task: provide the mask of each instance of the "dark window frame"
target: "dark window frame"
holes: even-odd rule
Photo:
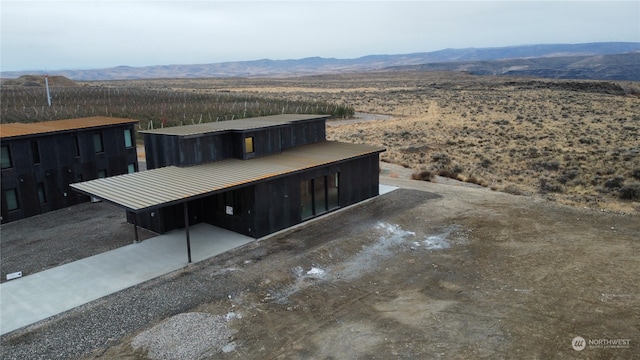
[[[255,143],[254,136],[246,136],[244,139],[244,143],[245,153],[247,154],[251,154],[255,153]]]
[[[128,148],[133,148],[135,145],[135,143],[132,130],[130,128],[126,128],[125,130],[124,128],[124,138],[125,148],[130,149]]]
[[[9,146],[8,145],[5,145],[1,146],[1,153],[2,161],[1,168],[4,169],[8,169],[13,167],[12,161],[11,150]],[[5,159],[5,154],[6,156],[6,161],[4,161]]]
[[[39,182],[38,184],[37,182],[37,189],[39,202],[41,205],[47,203],[47,198],[46,193],[45,186],[43,182]]]
[[[11,189],[6,189],[4,195],[7,202],[7,209],[9,212],[16,211],[20,210],[20,203],[18,195],[18,191],[17,188],[9,188]],[[15,206],[10,206],[9,199],[10,198],[9,193],[13,193],[13,198],[15,201]]]
[[[80,157],[80,148],[79,139],[77,135],[73,135],[72,138],[72,140],[74,148],[74,157]]]
[[[94,133],[93,136],[94,149],[95,153],[102,153],[105,151],[104,148],[104,143],[102,133]]]
[[[39,145],[37,140],[31,140],[30,143],[31,153],[33,164],[40,164],[41,162],[40,152]]]

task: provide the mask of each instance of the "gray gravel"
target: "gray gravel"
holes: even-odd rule
[[[371,214],[393,214],[405,206],[422,202],[428,197],[427,193],[400,190],[372,200],[365,205],[345,210],[340,216],[321,219],[295,231],[296,241],[290,242],[287,233],[242,247],[102,298],[0,337],[0,358],[4,360],[13,359],[83,359],[90,358],[137,335],[178,314],[200,312],[199,307],[208,303],[230,303],[226,311],[210,315],[227,317],[234,309],[229,299],[239,298],[242,292],[255,293],[262,291],[260,285],[265,273],[293,268],[301,262],[298,256],[332,238],[336,228],[355,228],[366,226]],[[214,326],[213,335],[202,336],[203,341],[219,339],[210,350],[226,352],[234,349],[233,337],[229,338],[219,319],[218,325]],[[100,226],[93,216],[86,216],[75,224],[84,233],[89,229],[96,234],[104,230],[104,236],[109,237],[110,232],[102,228],[92,228],[88,226]],[[74,240],[63,236],[47,244],[54,253],[57,248],[73,248]],[[50,222],[49,234],[56,234],[64,224],[67,212],[62,211],[58,222]],[[129,243],[130,232],[126,234],[124,244]],[[261,261],[275,256],[279,261]],[[24,228],[31,226],[28,221],[22,221]],[[13,242],[16,251],[22,251],[17,243]],[[83,252],[82,247],[75,246],[77,250]]]
[[[7,274],[19,271],[25,276],[123,246],[131,244],[135,238],[134,227],[126,221],[126,211],[114,205],[105,202],[95,203],[89,202],[5,224],[0,227],[1,282],[5,282]],[[143,240],[155,236],[152,232],[139,228],[139,239]]]
[[[189,359],[198,360],[207,358],[222,351],[230,344],[230,340],[233,333],[227,325],[227,319],[232,320],[236,316],[224,316],[198,312],[190,312],[176,315],[145,331],[136,336],[132,342],[133,348],[143,350],[150,359],[157,360],[178,360]]]

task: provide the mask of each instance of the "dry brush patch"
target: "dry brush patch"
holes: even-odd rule
[[[390,120],[361,123],[330,121],[327,132],[330,139],[384,146],[387,150],[381,160],[415,170],[417,178],[422,171],[475,183],[497,190],[521,195],[534,194],[563,203],[617,211],[637,213],[640,209],[640,99],[638,82],[617,83],[609,82],[473,76],[464,73],[410,72],[368,72],[359,74],[348,74],[270,79],[251,78],[150,80],[94,82],[83,85],[111,95],[119,91],[152,92],[175,98],[180,111],[169,116],[169,122],[184,123],[209,119],[216,98],[229,98],[227,118],[232,118],[234,109],[241,116],[250,103],[273,104],[273,111],[281,111],[283,101],[292,112],[302,104],[329,104],[361,112],[391,115]],[[149,103],[147,118],[158,117],[164,105]],[[185,109],[184,98],[194,98],[199,107]],[[3,113],[17,110],[3,102]],[[113,103],[100,110],[114,109],[123,105]]]
[[[238,83],[234,90],[300,99],[311,98],[347,104],[357,111],[393,115],[392,120],[357,123],[330,123],[327,134],[331,139],[384,146],[388,150],[381,155],[384,161],[416,170],[416,177],[429,179],[436,174],[476,183],[490,188],[515,194],[534,194],[563,203],[624,212],[640,211],[638,192],[640,171],[640,99],[626,90],[636,88],[638,84],[587,81],[545,80],[522,78],[485,77],[447,73],[368,73],[273,80],[253,79]]]

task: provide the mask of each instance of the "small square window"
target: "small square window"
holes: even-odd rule
[[[98,178],[105,178],[107,177],[107,173],[106,170],[102,169],[103,170],[98,170]]]
[[[245,140],[245,153],[253,153],[254,151],[254,141],[253,143],[254,138],[252,137],[246,137]]]
[[[135,173],[135,164],[128,164],[127,172],[130,174]]]

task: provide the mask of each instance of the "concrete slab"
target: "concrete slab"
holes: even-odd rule
[[[188,260],[185,231],[181,229],[134,244],[123,247],[21,278],[0,284],[0,334],[5,334],[113,293],[180,269],[188,264]],[[202,223],[190,227],[190,235],[192,262],[198,262],[254,241],[255,239],[227,230]],[[380,184],[379,194],[382,195],[399,188],[394,186]]]
[[[398,189],[398,187],[389,185],[381,184],[379,184],[379,195],[382,195]]]
[[[0,284],[0,334],[7,333],[107,295],[179,269],[187,265],[188,261],[185,230],[177,230],[166,234],[67,264],[8,282]],[[192,262],[198,262],[253,241],[254,239],[243,235],[206,224],[198,224],[190,227]]]

